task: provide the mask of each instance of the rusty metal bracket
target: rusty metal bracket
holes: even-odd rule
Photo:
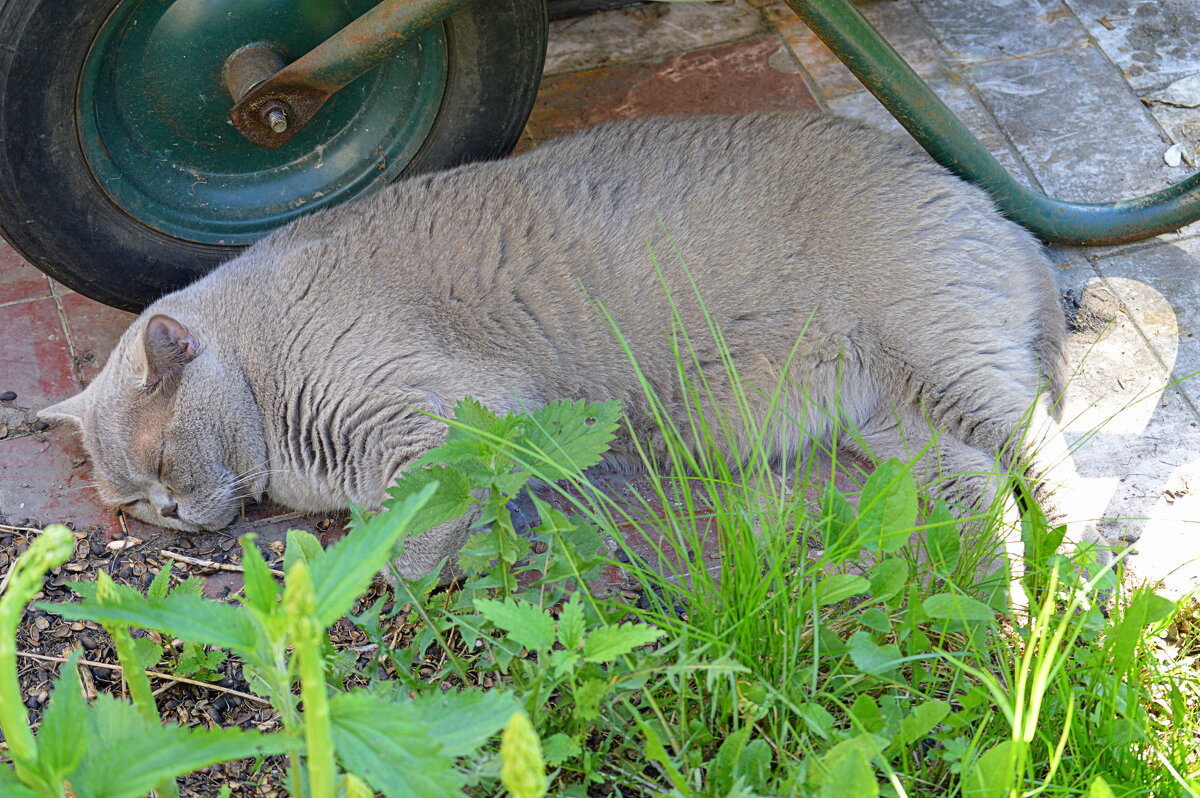
[[[1019,184],[848,0],[787,0],[788,4],[928,152],[937,161],[961,177],[987,190],[1006,215],[1048,242],[1077,245],[1117,244],[1137,240],[1177,229],[1200,218],[1200,172],[1153,194],[1113,203],[1074,203],[1052,199]]]
[[[264,45],[250,45],[235,52],[226,63],[222,78],[236,103],[230,111],[230,119],[241,134],[254,143],[269,148],[281,147],[306,125],[330,96],[410,42],[417,33],[453,13],[466,0],[384,0],[350,24],[292,63],[272,70]]]

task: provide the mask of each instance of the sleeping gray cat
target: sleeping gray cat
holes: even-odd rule
[[[649,434],[653,426],[629,361],[593,305],[601,302],[624,334],[646,377],[681,423],[687,411],[669,346],[670,310],[649,252],[653,251],[718,402],[733,409],[733,394],[689,283],[691,274],[745,381],[770,393],[792,353],[786,400],[796,428],[778,444],[780,458],[793,457],[813,441],[829,443],[834,407],[861,437],[841,436],[839,443],[861,457],[910,456],[938,436],[917,467],[951,501],[978,508],[996,496],[995,461],[1030,470],[1052,515],[1063,517],[1075,469],[1048,408],[1063,388],[1065,323],[1047,261],[1029,233],[1001,217],[983,192],[950,175],[912,144],[828,115],[765,114],[752,116],[637,120],[602,126],[505,161],[476,164],[400,182],[355,203],[308,216],[274,233],[201,280],[152,304],[126,331],[100,375],[84,392],[41,413],[79,425],[102,500],[152,524],[187,531],[222,528],[236,518],[242,497],[264,497],[303,512],[378,505],[398,473],[444,437],[445,427],[424,413],[443,415],[468,393],[497,411],[526,408],[557,398],[621,399],[634,429]],[[398,566],[416,577],[456,554],[466,536],[464,521],[435,529],[410,542]],[[753,413],[765,414],[768,400],[750,396]],[[1007,445],[1024,433],[1027,446]],[[727,444],[737,459],[742,441]]]

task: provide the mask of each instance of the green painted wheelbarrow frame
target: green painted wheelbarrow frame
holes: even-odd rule
[[[1113,203],[1073,203],[1052,199],[1020,185],[848,0],[787,0],[789,5],[939,164],[988,191],[1005,214],[1048,242],[1075,245],[1116,244],[1138,240],[1177,229],[1200,218],[1200,172],[1153,194]],[[328,96],[409,41],[416,31],[452,13],[465,0],[383,0],[377,7],[304,56],[253,86],[231,110],[231,119],[248,139],[267,146],[279,132],[271,130],[271,118],[263,109],[284,109],[292,114],[284,135],[289,136],[309,119]]]

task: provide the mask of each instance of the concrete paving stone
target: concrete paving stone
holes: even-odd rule
[[[667,2],[634,8],[613,10],[551,23],[545,69],[546,76],[656,58],[674,53],[703,48],[763,33],[766,28],[759,10],[743,2],[719,6],[698,2]]]
[[[937,34],[943,46],[959,61],[969,63],[1012,58],[1077,45],[1086,40],[1086,32],[1061,0],[921,0],[913,0]]]
[[[1162,155],[1169,144],[1153,119],[1101,52],[1091,46],[1081,49],[1054,52],[1016,60],[983,64],[970,69],[968,76],[999,125],[1042,186],[1055,198],[1076,201],[1108,201],[1135,196],[1167,186],[1177,173],[1163,162]]]
[[[1200,96],[1197,96],[1197,107],[1183,107],[1154,103],[1148,106],[1152,115],[1174,143],[1183,144],[1186,150],[1183,154],[1185,160],[1174,170],[1178,180],[1184,178],[1200,167]]]
[[[727,114],[774,110],[817,110],[817,106],[801,75],[776,68],[771,59],[782,49],[777,37],[771,34],[636,64],[623,64],[545,79],[518,151],[530,148],[546,140],[607,121],[645,116],[668,115]]]
[[[1200,17],[1195,0],[1065,0],[1091,35],[1108,56],[1122,71],[1126,79],[1135,90],[1143,94],[1200,71]]]
[[[49,296],[51,292],[47,279],[42,273],[30,265],[5,243],[0,239],[0,305]]]
[[[81,386],[85,386],[98,374],[121,335],[137,315],[106,306],[74,292],[60,298],[64,316],[75,350],[74,369]]]
[[[1088,516],[1102,520],[1099,527],[1107,543],[1119,547],[1136,540],[1139,553],[1130,562],[1134,578],[1160,580],[1176,595],[1200,588],[1200,561],[1179,570],[1180,562],[1200,556],[1200,530],[1193,522],[1200,517],[1186,492],[1200,481],[1200,423],[1185,397],[1177,388],[1167,387],[1171,378],[1158,353],[1148,344],[1124,299],[1141,289],[1115,278],[1094,278],[1088,288],[1102,287],[1124,300],[1112,321],[1101,329],[1072,334],[1069,346],[1073,373],[1064,405],[1063,426],[1076,451],[1074,458],[1082,479],[1083,507]]]
[[[47,298],[0,307],[0,391],[17,393],[17,399],[2,410],[5,419],[11,421],[16,408],[26,408],[22,411],[31,420],[37,409],[70,396],[77,388],[72,376],[69,350],[54,300]]]
[[[1007,144],[988,113],[967,88],[961,84],[938,81],[929,81],[930,86],[1013,176],[1024,185],[1033,187],[1033,180],[1024,165]],[[827,100],[826,106],[831,113],[861,121],[883,130],[908,137],[907,132],[873,95],[863,89],[853,93]]]
[[[1170,372],[1172,380],[1181,380],[1200,371],[1200,280],[1200,238],[1161,244],[1129,253],[1096,259],[1096,269],[1111,281],[1123,304]],[[1200,408],[1200,375],[1182,382],[1179,389],[1195,408]]]
[[[932,31],[908,1],[873,0],[856,6],[916,72],[924,77],[947,77],[946,54],[937,41]],[[820,97],[827,99],[862,90],[862,84],[785,4],[764,7],[763,14],[783,37],[788,46],[811,78]]]

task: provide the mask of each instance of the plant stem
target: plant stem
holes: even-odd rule
[[[13,565],[7,590],[0,599],[0,697],[0,726],[8,746],[8,754],[16,766],[16,772],[23,782],[30,784],[30,775],[26,770],[37,760],[37,745],[29,725],[17,675],[15,635],[24,607],[41,588],[43,578],[46,572],[69,559],[73,550],[73,537],[69,529],[61,525],[52,525],[46,530]]]
[[[309,778],[309,798],[332,798],[335,794],[335,781],[336,771],[323,663],[321,657],[321,630],[315,617],[315,596],[307,565],[302,561],[297,561],[287,573],[284,602],[299,670]]]

